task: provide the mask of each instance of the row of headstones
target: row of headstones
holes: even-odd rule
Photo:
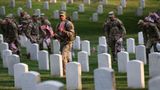
[[[91,18],[93,22],[97,22],[98,20],[98,14],[103,14],[103,5],[99,5],[97,8],[97,11],[94,13],[93,14]],[[74,11],[72,15],[73,16],[73,20],[78,20],[78,12],[84,12],[85,10],[84,8],[84,4],[80,4],[79,6],[79,10],[78,11]],[[123,7],[126,7],[126,0],[121,0],[121,4],[119,7],[118,5],[117,12],[118,15],[122,15],[123,13]],[[141,6],[137,9],[137,15],[140,16],[143,14],[143,9],[145,6],[144,0],[141,0],[140,3]],[[6,14],[5,7],[3,6],[1,6],[0,11],[0,15],[4,16]],[[55,19],[58,19],[59,18],[58,14],[59,16],[58,12],[59,14],[58,10],[55,10],[53,15]],[[65,10],[67,10],[66,3],[62,3],[61,6],[61,10],[67,11]],[[44,9],[48,10],[49,8],[49,6],[48,1],[45,1],[44,4]],[[32,4],[31,0],[28,0],[27,3],[27,8],[32,8]],[[18,11],[18,15],[20,15],[19,13],[22,9],[23,8],[18,8],[17,13]],[[40,13],[40,9],[39,8],[37,12],[39,12],[38,15],[42,14]],[[14,1],[15,0],[11,1],[12,3],[12,5]],[[12,6],[14,6],[13,4]]]
[[[45,9],[49,9],[49,2],[53,3],[57,3],[57,0],[51,0],[49,1],[44,1],[44,7]],[[27,0],[26,3],[27,8],[32,8],[32,0]],[[15,0],[10,0],[10,7],[14,8],[16,5],[16,4]],[[104,0],[100,1],[100,4],[106,5],[108,2],[108,0]],[[90,5],[91,1],[90,3],[90,0],[83,0],[83,3],[86,4]],[[73,0],[66,0],[66,3],[71,3],[69,4],[73,3]]]
[[[135,60],[129,61],[129,56],[127,52],[126,52],[123,51],[118,53],[118,71],[121,72],[127,72],[127,77],[128,87],[133,88],[143,88],[145,87],[144,72],[144,64],[146,64],[142,61],[137,59]],[[150,54],[149,55],[149,76],[151,79],[149,81],[149,90],[159,90],[160,78],[159,80],[160,72],[159,67],[160,65],[159,58],[160,60],[159,56],[160,58],[160,53],[154,52]],[[98,55],[98,68],[106,68],[106,67],[111,69],[111,60],[110,55],[106,53],[103,53]],[[103,82],[105,81],[103,79],[105,78],[99,80],[98,84],[99,83],[100,83],[99,87],[97,88],[103,87],[102,83],[99,82]],[[101,89],[99,90],[103,90],[105,89]],[[101,80],[103,80],[103,81],[99,81]]]
[[[143,14],[143,10],[145,7],[145,0],[140,0],[139,5],[139,6],[136,11],[136,15],[138,16],[142,16]],[[123,13],[123,7],[124,9],[127,5],[127,1],[125,0],[121,0],[121,2],[119,6],[117,8],[118,12],[117,13],[118,15],[122,15]]]
[[[125,0],[120,0],[120,5],[121,3],[122,7],[126,7],[127,3],[127,1]],[[139,3],[140,7],[144,8],[145,6],[145,0],[140,0]],[[15,7],[15,0],[10,0],[10,7],[13,7],[11,8]],[[32,7],[32,0],[27,0],[26,3],[27,1],[27,6],[30,7]],[[108,0],[103,0],[99,2],[101,3],[100,4],[106,5],[107,3],[108,5]],[[84,5],[85,4],[89,4],[90,6],[90,0],[83,0]],[[49,2],[47,1],[44,2],[44,8],[45,6],[49,7],[49,4],[48,6]],[[68,0],[65,2],[69,3],[73,3],[73,0]],[[58,1],[54,0],[50,0],[51,3],[55,3]],[[39,0],[39,1],[40,1],[41,0]]]
[[[27,65],[23,63],[17,63],[19,64],[14,64],[14,79],[15,87],[18,88],[22,88],[22,90],[54,90],[52,89],[57,90],[64,90],[64,86],[63,84],[59,82],[47,81],[40,83],[40,74],[38,72],[32,71],[28,71],[28,65]],[[81,65],[79,63],[75,62],[71,62],[66,65],[66,82],[67,90],[76,89],[80,89],[82,88],[81,81]]]
[[[111,58],[110,60],[110,55],[104,53],[100,55],[99,53],[98,63],[100,69],[101,66],[102,67],[106,67],[111,68],[111,63],[110,65],[111,60],[110,62]],[[122,52],[118,54],[118,61],[121,61],[117,63],[120,64],[121,62],[121,66],[119,64],[118,67],[122,67],[124,70],[126,69],[124,63],[127,63],[128,59],[128,55],[126,52]],[[149,74],[152,76],[157,74],[158,73],[159,75],[159,70],[155,68],[158,68],[158,63],[156,62],[151,62],[153,63],[149,62],[151,63],[150,73],[151,71],[152,73]],[[14,64],[19,61],[17,56],[16,55],[12,55],[11,57],[10,55],[11,59],[14,59],[15,57],[15,62],[11,62],[9,65],[10,67],[9,71],[12,71],[8,74],[13,74],[13,70],[12,67],[13,69],[13,64]],[[157,56],[156,57],[154,53],[151,57],[150,55],[150,61],[151,61],[158,59],[158,54],[160,53],[156,53]],[[131,82],[131,86],[132,88],[132,84],[135,85],[135,82],[134,84],[132,83]],[[57,70],[58,69],[53,68],[54,69],[55,69],[56,72]],[[137,86],[133,86],[133,88],[137,87]],[[143,78],[142,81],[140,78],[141,82],[143,82]],[[130,85],[129,82],[128,80],[128,85]],[[83,64],[81,64],[82,66],[83,67],[83,65],[86,66]],[[63,71],[64,70],[59,70],[58,68],[59,71]],[[153,71],[157,70],[158,71],[154,72]],[[78,56],[81,57],[85,57],[83,56]],[[79,62],[81,63],[86,62],[82,61],[84,62]],[[104,65],[104,64],[108,64],[109,65]],[[56,63],[60,63],[61,62],[57,62]],[[53,65],[55,63],[55,62],[54,61]],[[131,76],[132,78],[134,77],[132,76]],[[81,54],[84,55],[86,54]],[[154,64],[156,63],[157,65]],[[53,71],[54,71],[54,70],[50,70]],[[82,51],[81,53],[83,53]],[[56,58],[55,56],[54,58]],[[131,66],[130,64],[129,66]],[[82,71],[83,69],[82,67]],[[138,70],[137,68],[136,70]],[[130,69],[129,71],[131,71]],[[132,73],[131,75],[133,75]],[[135,78],[134,80],[136,80]]]
[[[127,63],[127,73],[128,87],[137,88],[144,88],[144,73],[143,62],[142,62],[138,60],[134,61],[131,61]],[[158,58],[160,55],[159,53],[152,53],[154,54],[150,54],[150,64],[152,67],[150,69],[150,73],[151,71],[150,75],[151,77],[159,75],[160,71],[157,69],[160,67],[158,67],[160,63],[157,63],[157,62],[159,58]],[[12,74],[16,71],[18,72],[21,70],[15,70],[14,71],[13,66],[16,64],[20,62],[19,57],[16,55],[12,55],[8,57],[9,63],[8,61],[8,65],[9,75],[14,75]],[[107,57],[105,56],[109,57],[109,55],[103,54],[102,54],[98,56],[102,59],[99,59],[100,65],[99,63],[99,68],[103,67],[110,68],[111,68],[111,64],[110,66],[108,62],[105,61],[107,60],[110,62],[109,60],[112,60],[110,59],[105,58]],[[61,74],[63,73],[62,70],[63,71],[61,67],[61,70],[58,68],[55,67],[52,69],[53,73],[58,73],[56,72],[59,71],[61,71]],[[94,86],[97,86],[99,89],[99,84],[96,83],[97,82],[99,83],[101,79],[99,81],[99,78],[101,78],[103,77],[99,77],[98,80],[96,80],[96,74],[95,77],[95,81],[96,85]],[[60,61],[54,62],[53,60],[52,65],[53,63],[56,67],[59,63],[62,63],[62,61]],[[121,63],[124,63],[125,62],[124,59],[124,55],[122,55],[121,58],[121,60],[124,60],[119,62]],[[61,58],[57,55],[53,55],[55,56],[54,58],[56,61],[56,58]],[[99,72],[97,75],[97,77],[101,76]],[[108,64],[108,66],[103,65],[104,63]],[[74,70],[72,69],[69,74]],[[100,84],[100,88],[102,85],[103,84]],[[79,67],[78,70],[81,70]],[[112,78],[108,79],[110,80],[111,79],[112,81]],[[17,69],[21,69],[23,68],[19,68]],[[111,73],[108,75],[112,75]],[[25,79],[25,83],[26,85],[26,81]],[[121,52],[124,54],[126,53]],[[113,81],[112,84],[114,84],[113,82],[115,81]],[[54,76],[55,76],[55,74],[53,74]],[[123,67],[125,66],[124,64]],[[127,59],[126,61],[128,61]],[[80,65],[82,65],[81,63]],[[60,66],[62,67],[62,65]],[[75,66],[74,64],[73,66]],[[105,71],[104,73],[106,73]],[[58,75],[56,74],[56,75],[56,76]],[[21,80],[23,80],[22,78]],[[134,83],[133,81],[134,79]],[[28,88],[27,86],[26,88]],[[103,64],[102,62],[103,61]],[[74,69],[75,71],[75,68]],[[60,73],[59,74],[60,76]],[[66,75],[67,77],[67,74]],[[73,77],[72,78],[73,80]]]
[[[80,4],[79,6],[79,10],[78,11],[74,11],[72,14],[72,19],[74,20],[78,20],[79,18],[78,12],[80,12],[80,13],[85,11],[84,6],[84,4]],[[94,22],[98,21],[98,14],[102,14],[103,12],[103,7],[104,6],[100,5],[97,7],[97,11],[98,12],[94,13],[93,12],[92,19]],[[0,15],[2,16],[6,15],[5,6],[1,6],[0,11]],[[55,10],[53,13],[53,18],[55,19],[59,19],[59,10]],[[41,16],[41,10],[40,9],[36,9],[34,12],[36,15]],[[66,10],[66,4],[64,3],[63,2],[61,6],[61,10],[67,11]],[[17,9],[17,15],[20,16],[20,12],[24,10],[20,7]]]

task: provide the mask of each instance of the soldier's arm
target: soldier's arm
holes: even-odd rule
[[[109,21],[107,19],[104,23],[103,29],[105,34],[106,38],[109,38],[110,28]]]
[[[160,39],[160,32],[156,25],[155,24],[154,29],[158,36],[159,41]]]
[[[122,36],[124,37],[126,34],[126,30],[124,26],[124,25],[121,20],[118,19],[119,26],[118,24],[119,27],[122,31]]]

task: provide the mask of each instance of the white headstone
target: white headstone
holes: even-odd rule
[[[47,81],[45,81],[41,83],[39,83],[36,87],[38,88],[35,90],[64,90],[64,84],[60,82],[51,80]]]
[[[86,51],[90,57],[91,53],[90,52],[90,42],[87,40],[85,40],[81,42],[82,46],[81,47],[82,51]]]
[[[142,16],[143,14],[143,8],[142,7],[138,7],[137,10],[136,15],[138,16]]]
[[[64,2],[62,3],[61,4],[61,9],[62,11],[66,11],[67,10],[66,3]]]
[[[53,54],[51,55],[50,56],[50,63],[51,75],[56,76],[62,77],[63,75],[63,69],[62,60],[62,56],[59,54]]]
[[[83,0],[83,3],[86,4],[90,5],[90,0]]]
[[[136,54],[135,52],[136,56],[136,60],[140,60],[141,61],[145,64],[147,64],[146,55],[146,49],[144,45],[139,45],[137,46],[136,47]]]
[[[19,35],[20,39],[20,41],[21,47],[26,47],[27,37],[24,35]],[[20,13],[20,12],[19,11],[19,13]]]
[[[80,50],[81,40],[80,41],[80,36],[76,36],[76,38],[73,43],[73,49],[75,49]]]
[[[72,0],[67,0],[65,1],[69,4],[73,4],[74,1]]]
[[[10,0],[10,7],[13,8],[15,7],[15,0]]]
[[[97,47],[98,51],[98,54],[105,53],[107,53],[108,50],[106,45],[100,44],[102,45],[98,45]]]
[[[121,0],[121,6],[125,8],[127,3],[126,0]]]
[[[55,10],[53,13],[53,18],[55,19],[59,19],[59,10]]]
[[[31,50],[31,43],[29,39],[28,39],[26,43],[26,48],[27,54],[29,54]]]
[[[17,63],[19,64],[15,64],[14,67],[14,86],[17,88],[21,88],[21,81],[20,80],[24,77],[21,77],[22,74],[26,72],[28,72],[28,65],[23,63]]]
[[[77,21],[79,19],[78,12],[76,11],[74,11],[72,15],[73,20]]]
[[[111,58],[110,54],[106,53],[101,53],[103,54],[98,54],[98,68],[104,67],[105,68],[112,68]]]
[[[0,52],[2,57],[2,51],[4,50],[8,50],[9,48],[8,43],[4,42],[0,44]]]
[[[142,61],[136,60],[131,60],[133,61],[129,61],[127,64],[127,79],[128,87],[131,88],[144,88],[145,86],[145,81],[144,76],[145,78],[144,73],[144,65]]]
[[[149,87],[148,85],[148,90],[159,90],[160,88],[160,76],[156,76],[158,77],[151,78],[149,81],[149,85],[148,83]]]
[[[50,0],[50,3],[57,3],[57,0]]]
[[[145,0],[140,0],[140,7],[145,8]]]
[[[3,67],[7,68],[8,66],[8,55],[9,57],[12,53],[12,51],[7,49],[5,50],[3,50],[2,53],[3,66]]]
[[[134,38],[130,38],[128,39],[127,40],[127,52],[131,53],[135,53],[135,42]]]
[[[15,64],[20,63],[20,59],[18,55],[13,54],[9,56],[8,57],[8,74],[12,76],[14,75],[14,66]]]
[[[17,10],[17,15],[20,16],[20,15],[23,10],[21,7],[18,7]]]
[[[160,65],[160,53],[156,52],[152,52],[154,53],[149,54],[149,76],[152,77],[160,76],[160,69],[159,71]]]
[[[107,45],[106,41],[106,37],[105,36],[101,36],[100,38],[99,36],[99,45],[103,44],[101,45]]]
[[[31,60],[38,60],[39,45],[35,43],[31,45],[31,51],[30,56]]]
[[[67,90],[71,90],[82,89],[81,74],[81,67],[80,63],[76,62],[71,62],[67,64],[66,67],[66,84]]]
[[[20,83],[21,81],[22,90],[36,90],[36,86],[39,82],[40,84],[40,74],[38,72],[32,71],[28,71],[30,72],[26,72],[21,75],[21,77],[24,77],[22,78],[21,78]]]
[[[39,51],[38,56],[38,65],[40,70],[49,70],[49,65],[48,52],[44,50],[40,50],[42,51]]]
[[[98,15],[99,14],[103,14],[103,5],[98,5],[97,10]]]
[[[98,13],[93,13],[92,16],[92,20],[93,22],[97,22],[98,20]]]
[[[33,8],[32,7],[32,0],[27,0],[26,7],[29,9]]]
[[[5,6],[1,6],[0,9],[0,16],[5,16],[6,15]]]
[[[85,11],[84,4],[80,4],[79,7],[79,8],[78,12],[82,12],[81,13]]]
[[[88,53],[85,51],[82,51],[78,52],[78,61],[81,65],[81,70],[84,72],[89,72],[89,60]]]
[[[143,45],[144,43],[143,32],[138,32],[138,43]]]
[[[40,9],[36,9],[34,13],[37,15],[38,15],[39,18],[41,15],[41,10]]]
[[[95,90],[116,90],[116,86],[115,83],[116,85],[115,79],[114,70],[109,68],[105,68],[103,67],[104,68],[99,68],[94,70],[94,82]]]
[[[49,10],[49,5],[48,1],[45,1],[44,4],[44,8],[45,10]]]
[[[0,42],[0,45],[3,41],[3,36],[4,35],[0,34],[0,40],[2,40],[2,42]]]
[[[127,71],[127,67],[126,67],[129,60],[129,56],[128,52],[122,51],[117,54],[118,60],[118,72],[126,72]]]
[[[122,6],[118,6],[117,9],[118,13],[116,14],[121,15],[123,14],[123,7]]]
[[[53,40],[53,53],[56,54],[60,54],[60,44],[58,40]]]
[[[158,50],[159,52],[160,50],[160,43],[157,43],[156,46]]]

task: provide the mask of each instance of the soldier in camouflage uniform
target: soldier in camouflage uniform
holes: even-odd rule
[[[41,24],[39,20],[38,19],[38,15],[33,15],[32,17],[31,28],[30,35],[30,39],[31,43],[38,43],[39,39],[39,35],[40,27]]]
[[[18,34],[18,27],[16,23],[13,18],[13,16],[14,15],[10,14],[6,16],[5,21],[4,30],[5,28],[4,37],[4,41],[8,43],[9,45],[9,49],[13,52],[11,53],[16,54],[20,55],[20,49],[19,45],[20,47],[18,40],[19,39]]]
[[[63,11],[61,11],[59,17],[60,15],[60,23],[59,23],[55,32],[56,32],[55,37],[56,38],[60,41],[60,49],[62,56],[63,66],[64,74],[65,76],[66,68],[66,64],[69,62],[71,54],[70,56],[70,53],[72,48],[73,40],[75,39],[75,35],[74,26],[72,22],[66,19],[66,13]]]
[[[41,23],[41,28],[40,28],[43,32],[44,30],[44,36],[42,37],[40,37],[39,43],[41,51],[43,48],[43,42],[45,42],[47,46],[49,53],[53,53],[51,51],[51,39],[53,35],[53,29],[52,29],[50,21],[45,17],[43,13],[42,12],[40,19],[39,19]]]
[[[148,55],[150,52],[151,47],[153,46],[155,52],[158,52],[158,50],[156,46],[157,43],[160,42],[160,32],[155,23],[154,23],[148,19],[147,21],[147,17],[144,22],[143,20],[139,20],[138,24],[139,26],[139,28],[141,28],[147,38],[146,46],[146,50],[147,56],[148,58]]]
[[[109,12],[109,18],[105,21],[104,26],[104,30],[107,41],[107,43],[109,46],[111,50],[112,54],[113,57],[112,57],[115,61],[118,52],[120,52],[123,48],[124,50],[123,45],[123,40],[125,36],[126,32],[125,27],[124,27],[122,22],[117,18],[115,16],[113,11]]]

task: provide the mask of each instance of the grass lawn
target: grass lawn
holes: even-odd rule
[[[99,21],[97,22],[91,22],[90,18],[92,15],[92,13],[96,12],[96,9],[99,3],[98,0],[92,0],[90,5],[85,5],[85,12],[83,13],[79,13],[79,19],[78,21],[74,21],[75,27],[75,29],[77,33],[81,38],[81,40],[89,40],[91,44],[91,48],[96,47],[97,47],[98,43],[98,37],[104,35],[102,30],[103,22],[105,21],[108,12],[113,10],[114,12],[118,11],[116,9],[120,2],[120,0],[108,0],[109,4],[105,6],[104,7],[104,13],[100,15],[99,16]],[[124,9],[124,14],[121,16],[116,16],[122,20],[125,26],[127,31],[127,35],[126,38],[131,37],[135,38],[137,44],[137,34],[139,31],[138,26],[137,28],[137,23],[139,19],[143,19],[146,15],[147,16],[150,11],[155,11],[159,9],[160,9],[159,4],[160,6],[160,0],[146,0],[146,7],[144,10],[144,15],[140,17],[138,17],[134,14],[136,10],[139,5],[139,0],[127,0],[127,8]],[[16,7],[14,8],[10,8],[9,5],[9,1],[11,0],[0,0],[0,6],[5,6],[6,8],[6,13],[12,13],[16,14],[17,13],[17,9],[18,7],[22,7],[23,9],[31,14],[33,13],[34,9],[36,9],[40,8],[42,12],[46,14],[46,15],[52,23],[53,28],[55,28],[57,23],[58,23],[58,20],[53,19],[52,16],[54,10],[59,10],[60,8],[61,2],[65,2],[65,0],[57,0],[57,4],[50,4],[50,9],[48,10],[44,10],[43,8],[43,0],[41,0],[42,2],[38,2],[34,0],[32,0],[33,2],[33,8],[31,9],[27,9],[26,6],[26,0],[15,0],[16,2]],[[89,58],[90,72],[86,73],[82,73],[82,82],[83,90],[94,90],[93,72],[97,67],[97,52],[93,52],[95,53],[91,53],[91,55]],[[116,84],[117,90],[146,90],[148,89],[148,85],[147,85],[149,77],[148,76],[148,65],[145,65],[145,82],[146,88],[142,89],[131,89],[127,87],[127,80],[126,73],[118,73],[117,64],[113,62],[112,66],[115,72],[116,80]],[[38,65],[36,61],[32,61],[26,58],[25,48],[22,48],[22,53],[21,62],[23,62],[29,65],[29,70],[38,71],[41,75],[41,79],[42,81],[49,80],[56,80],[61,82],[66,83],[65,78],[54,77],[50,75],[50,71],[48,71],[38,70]],[[7,69],[2,67],[2,61],[0,58],[0,90],[16,90],[14,87],[14,82],[13,77],[8,75],[8,73]],[[71,4],[67,5],[67,14],[72,16],[72,12],[78,10],[78,5],[83,2],[80,0],[76,0],[74,4]],[[136,59],[134,54],[130,54],[130,60]],[[77,57],[76,57],[72,60],[77,61]]]

